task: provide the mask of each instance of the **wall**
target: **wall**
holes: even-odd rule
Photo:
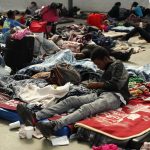
[[[26,8],[25,1],[23,0],[0,0],[0,10],[1,12],[6,11],[11,9],[12,10],[19,10],[17,9],[21,10],[24,10],[25,6]]]
[[[120,1],[118,0],[74,0],[74,6],[77,6],[83,10],[88,11],[86,10],[91,11],[95,11],[108,12],[110,10],[114,3]],[[120,0],[121,4],[122,2],[122,7],[126,8],[130,8],[131,5],[133,1],[136,1],[140,3],[138,4],[145,6],[145,7],[149,7],[149,0]]]

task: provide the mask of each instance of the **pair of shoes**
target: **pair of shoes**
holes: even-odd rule
[[[128,61],[133,53],[134,51],[134,49],[132,47],[129,51],[124,54],[124,61]]]
[[[18,104],[17,107],[17,111],[19,115],[23,121],[26,126],[35,126],[37,122],[36,116],[35,113],[34,113],[29,109],[27,108],[27,104]]]
[[[39,129],[41,133],[42,133],[45,138],[47,138],[53,133],[55,125],[56,125],[55,122],[56,121],[50,121],[48,122],[38,122],[36,126],[37,128],[38,129]]]

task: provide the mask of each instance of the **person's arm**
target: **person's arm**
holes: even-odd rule
[[[124,67],[122,63],[117,63],[115,67],[113,68],[112,73],[112,78],[110,80],[102,82],[95,82],[89,83],[87,87],[91,89],[100,89],[112,91],[117,91],[121,89],[121,85],[119,83],[121,82],[119,82],[122,76]]]
[[[26,26],[15,20],[14,21],[14,27],[18,26],[22,28],[26,28]]]

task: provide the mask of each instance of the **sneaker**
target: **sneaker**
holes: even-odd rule
[[[23,123],[27,126],[35,126],[37,122],[36,116],[35,113],[34,113],[29,109],[28,109],[26,104],[18,104],[17,107],[17,111],[19,115],[23,121]]]
[[[52,134],[54,130],[55,125],[56,125],[54,121],[50,121],[48,122],[38,122],[36,126],[37,128],[38,129],[39,129],[41,133],[42,133],[45,138],[48,138],[51,134],[52,136]]]
[[[124,54],[124,61],[128,61],[133,53],[134,51],[134,49],[132,47],[129,51]]]

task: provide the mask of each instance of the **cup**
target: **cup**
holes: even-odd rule
[[[10,130],[13,129],[21,127],[20,126],[20,121],[17,121],[9,124],[9,128]]]
[[[24,128],[27,140],[28,139],[32,139],[33,131],[34,133],[34,128],[32,126],[28,126]]]
[[[140,22],[139,25],[139,27],[143,28],[143,22]]]

